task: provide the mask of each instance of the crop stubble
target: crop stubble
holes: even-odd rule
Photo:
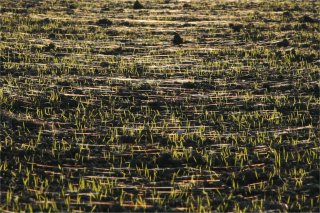
[[[141,1],[145,9],[133,10],[133,2],[119,1],[107,3],[100,1],[24,1],[17,4],[10,1],[2,1],[0,7],[0,74],[1,196],[1,211],[31,210],[36,211],[210,211],[256,211],[260,210],[301,211],[319,211],[319,63],[319,7],[316,1],[293,2],[289,1],[223,1],[219,2],[205,1],[165,1]],[[185,40],[180,46],[171,43],[175,31]]]

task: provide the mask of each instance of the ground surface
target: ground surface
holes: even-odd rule
[[[319,1],[200,1],[181,1],[173,0],[141,1],[145,9],[133,10],[133,1],[34,1],[18,1],[0,0],[0,61],[1,211],[193,211],[264,211],[268,210],[287,211],[319,211],[319,64]],[[184,39],[183,45],[172,45],[174,31]]]

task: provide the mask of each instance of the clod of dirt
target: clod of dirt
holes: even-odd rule
[[[132,136],[128,135],[122,135],[121,137],[120,135],[119,142],[121,143],[134,144],[136,140],[136,138]]]
[[[300,20],[302,22],[314,23],[318,23],[320,21],[318,20],[313,18],[307,15],[305,15],[301,17]]]
[[[307,24],[303,23],[299,24],[294,25],[294,30],[308,30],[309,28]]]
[[[174,159],[173,159],[171,154],[169,153],[164,153],[160,155],[156,161],[157,165],[161,168],[168,167],[174,167],[181,166],[181,161]]]
[[[276,42],[276,45],[279,47],[288,47],[290,43],[289,43],[288,39],[284,38],[286,39],[284,39],[280,41]]]
[[[263,170],[259,168],[255,170],[246,170],[239,172],[239,173],[236,177],[236,182],[237,180],[240,185],[245,185],[267,180],[267,175],[262,171]]]
[[[49,18],[45,18],[41,20],[39,20],[39,24],[41,24],[45,25],[50,23],[50,19]]]
[[[273,176],[270,180],[272,181],[273,185],[275,185],[279,186],[284,184],[284,182],[282,178],[278,175]]]
[[[78,3],[74,2],[73,2],[69,4],[68,7],[70,9],[77,9],[79,7]]]
[[[111,64],[109,62],[103,61],[105,62],[101,62],[100,65],[102,67],[107,67]]]
[[[60,104],[60,108],[64,109],[69,108],[74,108],[78,106],[78,101],[69,96],[62,95],[60,101],[61,99]]]
[[[43,50],[48,51],[55,50],[56,48],[56,47],[54,43],[51,43],[43,48],[45,49]]]
[[[243,27],[244,26],[240,24],[236,24],[230,23],[229,26],[234,32],[240,32]]]
[[[74,9],[70,9],[70,8],[65,12],[69,15],[71,15],[75,14],[75,13]]]
[[[315,196],[319,195],[320,191],[320,184],[308,183],[310,184],[306,184],[305,187],[303,187],[304,190],[308,192],[308,194]]]
[[[124,26],[129,27],[133,25],[129,22],[127,21],[126,21],[123,22],[119,24],[122,26]]]
[[[283,12],[283,16],[286,17],[290,18],[293,17],[292,13],[288,11],[284,11],[286,12]]]
[[[313,93],[316,98],[319,98],[320,96],[320,87],[317,83],[316,85],[314,85],[313,89]],[[320,171],[318,171],[318,175],[317,177],[319,180],[319,175]]]
[[[138,9],[136,10],[140,9],[144,9],[144,6],[137,0],[136,0],[133,6],[133,9]]]
[[[68,81],[65,80],[57,82],[57,85],[60,86],[65,86],[63,87],[71,86],[71,83]]]
[[[207,82],[184,82],[183,84],[182,82],[181,88],[192,89],[200,89],[204,90],[213,89],[215,88],[214,85],[211,84]]]
[[[137,88],[139,90],[150,90],[148,91],[152,90],[152,86],[148,83],[142,83],[138,85]]]
[[[164,107],[166,106],[165,102],[159,101],[152,101],[148,103],[148,107],[149,107],[154,110],[160,110]]]
[[[174,35],[173,40],[172,41],[174,45],[179,45],[183,43],[183,40],[179,34],[175,32]]]
[[[54,33],[50,33],[49,35],[48,33],[48,38],[52,39],[56,39],[56,34]]]
[[[293,25],[289,24],[284,24],[280,26],[280,30],[283,31],[288,31],[293,29]]]
[[[184,5],[183,3],[183,8],[186,9],[191,9],[192,7],[190,4],[186,3]]]
[[[196,89],[197,87],[197,83],[193,82],[185,82],[180,86],[183,88],[192,89]]]
[[[197,143],[197,141],[190,139],[186,139],[184,142],[184,146],[187,147],[191,147],[196,148],[200,145]]]
[[[308,174],[317,180],[319,183],[320,179],[320,170],[313,170]],[[318,89],[319,91],[319,86]]]
[[[108,26],[111,26],[113,24],[111,20],[107,19],[100,19],[95,23],[100,26],[106,26],[104,27]]]
[[[3,121],[7,122],[10,127],[11,128],[15,129],[19,127],[24,126],[28,129],[30,130],[37,129],[41,127],[48,127],[47,123],[40,120],[34,119],[28,119],[19,117],[4,110],[1,110],[0,113],[0,117]]]

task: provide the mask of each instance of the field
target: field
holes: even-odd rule
[[[319,212],[320,198],[320,98],[320,56],[319,1],[264,0],[248,1],[219,1],[141,0],[142,9],[134,8],[134,1],[71,0],[30,0],[20,1],[0,0],[0,148],[1,152],[0,173],[0,212],[71,212],[113,212],[117,211],[184,212],[256,212],[260,211],[281,212]],[[183,44],[173,44],[174,32],[183,38]]]

